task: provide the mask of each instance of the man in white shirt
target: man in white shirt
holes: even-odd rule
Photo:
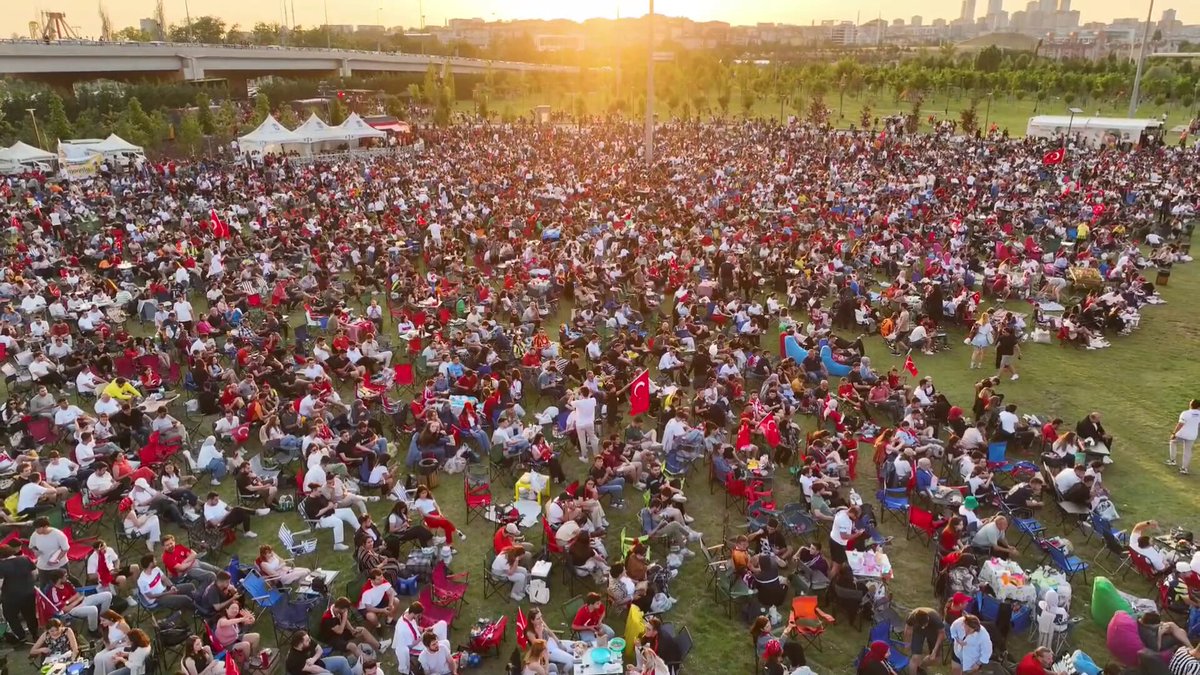
[[[67,555],[69,548],[69,543],[64,533],[60,530],[51,526],[47,517],[39,517],[34,522],[34,532],[30,535],[29,544],[29,549],[37,555],[36,566],[43,577],[48,572],[66,569],[69,563]]]
[[[79,419],[90,419],[83,410],[77,406],[70,404],[66,396],[59,399],[57,408],[55,409],[53,418],[55,426],[60,427],[73,427]]]
[[[241,526],[243,530],[243,535],[249,538],[255,538],[259,535],[250,529],[252,515],[264,516],[270,514],[270,509],[264,508],[253,510],[239,506],[231,507],[223,501],[217,492],[209,492],[203,506],[203,516],[207,524],[225,529],[231,529]]]
[[[1169,458],[1165,464],[1176,467],[1177,452],[1182,452],[1181,463],[1179,467],[1179,474],[1188,475],[1194,445],[1200,430],[1200,399],[1192,399],[1187,410],[1180,413],[1177,424],[1171,435],[1169,442]]]
[[[94,409],[97,415],[105,414],[111,416],[117,414],[121,409],[121,404],[107,392],[102,392],[94,405]]]
[[[458,675],[458,664],[452,657],[449,640],[439,639],[432,631],[422,635],[423,650],[417,659],[426,675]]]
[[[193,320],[193,308],[191,304],[185,297],[182,297],[174,303],[173,308],[175,314],[178,321],[190,331]]]
[[[190,583],[184,583],[176,584],[171,581],[158,565],[158,561],[153,554],[146,554],[140,560],[143,569],[137,580],[138,589],[142,596],[159,607],[172,610],[187,611],[195,611],[195,604],[192,597],[195,593],[195,587]]]
[[[1017,404],[1008,404],[998,415],[998,422],[1000,429],[1000,438],[1007,440],[1014,438],[1016,434],[1019,421],[1019,416],[1016,414]]]
[[[682,361],[678,358],[673,349],[668,349],[660,358],[658,366],[660,373],[667,374],[677,381],[682,381],[682,374],[684,370]]]
[[[29,364],[27,367],[32,378],[36,382],[61,389],[66,385],[65,381],[57,366],[47,358],[45,354],[39,352]]]
[[[36,294],[32,290],[21,300],[20,307],[23,314],[28,315],[38,312],[45,308],[47,304],[44,298]]]
[[[966,450],[972,450],[981,448],[986,445],[986,441],[983,432],[986,427],[985,421],[979,420],[975,425],[966,429],[960,442],[960,446]]]
[[[856,505],[852,505],[844,509],[839,510],[834,516],[830,532],[830,556],[833,563],[830,573],[830,578],[835,578],[842,565],[847,563],[847,557],[846,550],[849,543],[859,532],[856,525],[857,518],[860,517],[860,508]]]
[[[908,341],[910,349],[914,349],[926,351],[928,339],[928,334],[926,329],[923,324],[919,324],[913,328],[908,337]]]
[[[1074,486],[1082,482],[1087,467],[1081,463],[1074,466],[1063,468],[1054,478],[1055,487],[1060,495],[1064,495]]]
[[[439,621],[423,631],[420,626],[420,622],[424,609],[419,603],[414,603],[401,616],[397,622],[391,646],[396,654],[399,667],[398,672],[404,674],[410,673],[410,654],[423,652],[422,635],[427,632],[432,634],[439,640],[446,640],[448,635],[447,624],[443,621]]]
[[[1159,527],[1157,521],[1151,520],[1137,523],[1130,530],[1128,541],[1130,549],[1144,557],[1157,572],[1165,571],[1174,561],[1173,556],[1170,558],[1153,545],[1153,540],[1148,532]]]
[[[599,440],[595,427],[595,420],[597,403],[590,390],[585,387],[580,387],[577,391],[577,396],[566,405],[576,413],[576,430],[581,450],[580,460],[589,465],[591,461],[591,455],[598,454],[600,449]]]

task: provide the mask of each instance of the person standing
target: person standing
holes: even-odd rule
[[[1165,464],[1169,466],[1177,466],[1177,453],[1181,453],[1179,471],[1180,475],[1188,475],[1191,458],[1194,444],[1200,431],[1200,399],[1192,399],[1187,410],[1180,413],[1177,423],[1169,439],[1169,457]]]
[[[1000,332],[996,342],[996,352],[997,380],[1007,371],[1011,373],[1011,380],[1016,381],[1020,377],[1017,371],[1016,362],[1021,356],[1019,340],[1014,330],[1010,327],[1005,327]]]
[[[994,338],[993,328],[991,323],[990,316],[987,312],[983,312],[971,327],[967,339],[972,348],[970,367],[972,369],[982,368],[987,348],[992,345]]]
[[[590,389],[582,385],[577,392],[577,397],[568,403],[568,407],[576,412],[576,430],[580,447],[580,460],[586,464],[590,463],[591,456],[599,453],[599,439],[595,427],[597,403]]]
[[[34,590],[36,586],[34,575],[36,568],[33,563],[23,556],[18,549],[8,546],[0,546],[0,606],[11,631],[4,637],[10,642],[32,642],[39,634]]]

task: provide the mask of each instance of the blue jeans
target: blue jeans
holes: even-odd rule
[[[341,656],[331,656],[320,659],[326,671],[335,675],[355,675],[356,670],[351,668],[347,659]],[[357,672],[361,673],[361,668]]]
[[[624,479],[620,477],[611,479],[607,484],[598,486],[597,490],[600,495],[607,494],[611,495],[613,501],[618,503],[623,501]]]
[[[581,642],[594,643],[597,638],[597,632],[604,634],[609,639],[615,638],[615,634],[614,630],[606,624],[601,624],[594,630],[584,630],[578,631],[578,637]]]
[[[226,462],[223,458],[214,458],[205,468],[211,473],[214,479],[221,480],[228,475],[228,468]]]
[[[486,432],[479,428],[463,429],[462,433],[469,438],[474,440],[479,447],[480,451],[486,454],[490,452],[491,445],[490,440]]]
[[[522,437],[522,438],[515,439],[516,442],[512,444],[506,444],[503,452],[506,457],[513,457],[519,455],[531,447],[529,442]]]

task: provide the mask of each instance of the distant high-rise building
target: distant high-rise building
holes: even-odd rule
[[[942,18],[937,18],[932,21],[932,28],[945,28],[947,24],[946,19]]]
[[[1060,0],[1059,5],[1059,11],[1064,12],[1069,12],[1071,9],[1071,0]]]
[[[1058,4],[1057,0],[1040,0],[1039,9],[1042,12],[1051,14],[1055,12]]]
[[[959,20],[964,23],[974,24],[976,11],[976,0],[962,0],[961,10]]]
[[[905,27],[905,20],[902,18],[897,18],[893,20],[892,25],[896,27]]]
[[[996,15],[1003,11],[1003,0],[988,0],[987,11],[987,15]]]
[[[161,37],[159,24],[154,18],[142,18],[139,22],[139,26],[140,30],[153,38],[151,39],[157,40]]]
[[[914,15],[910,21],[910,25],[914,27],[921,27],[923,24],[923,17],[920,15]]]

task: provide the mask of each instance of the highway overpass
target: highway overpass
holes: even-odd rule
[[[0,75],[37,80],[68,86],[78,81],[101,79],[127,80],[152,79],[175,79],[189,81],[225,77],[233,85],[266,75],[301,77],[349,77],[356,74],[399,73],[424,73],[431,63],[457,74],[483,74],[489,69],[498,72],[540,72],[567,73],[578,72],[576,67],[413,54],[270,46],[210,45],[179,43],[111,43],[80,41],[41,42],[30,40],[0,40]]]

